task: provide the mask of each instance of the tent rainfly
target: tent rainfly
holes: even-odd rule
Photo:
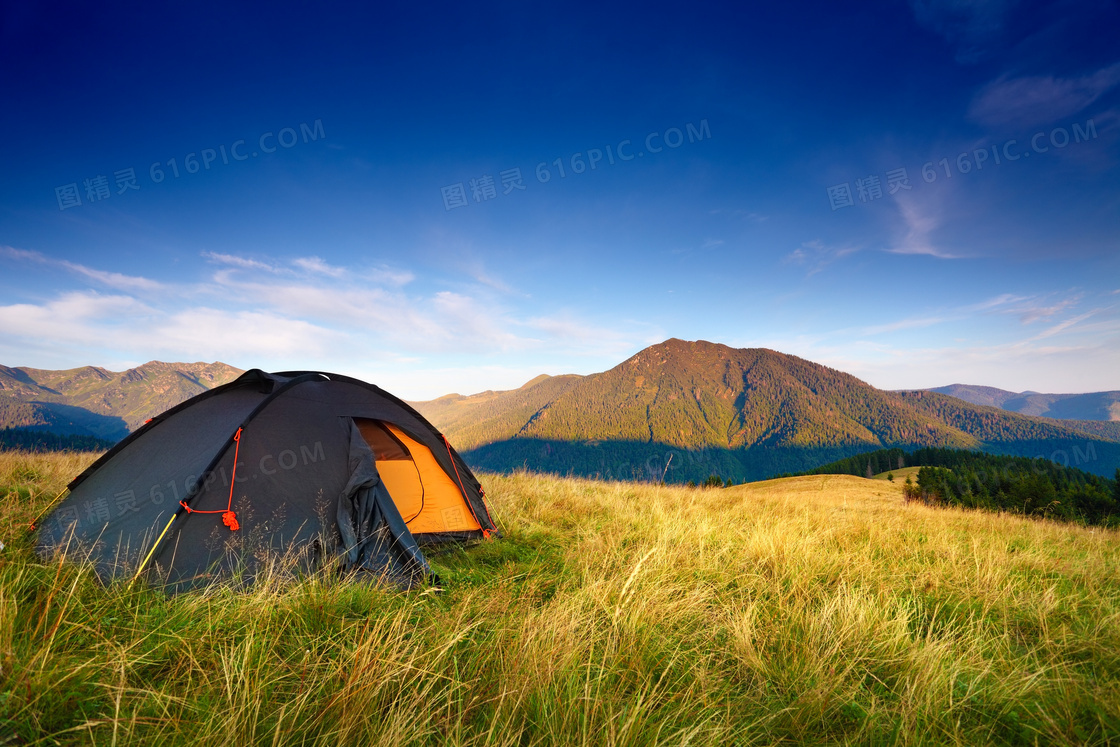
[[[315,372],[268,373],[252,369],[232,382],[203,393],[152,419],[100,458],[69,484],[69,495],[40,523],[37,550],[45,558],[64,548],[76,548],[90,558],[102,580],[144,574],[174,590],[190,589],[227,575],[251,579],[265,558],[292,553],[307,569],[336,558],[343,569],[362,569],[407,589],[423,583],[432,574],[421,546],[487,537],[496,532],[480,484],[443,435],[409,405],[377,387],[349,377]]]

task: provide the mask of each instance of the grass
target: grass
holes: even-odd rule
[[[910,476],[912,480],[916,482],[918,473],[922,467],[916,466],[914,467],[905,467],[880,473],[873,476],[873,479],[882,480],[887,480],[888,475],[893,475],[895,482],[904,483],[907,476]]]
[[[484,477],[491,508],[507,538],[430,557],[446,591],[392,592],[318,575],[292,583],[268,577],[247,591],[220,587],[170,598],[152,589],[98,585],[88,567],[36,560],[22,527],[91,457],[0,453],[0,598],[0,744],[449,744],[453,745],[840,744],[1120,744],[1120,538],[1117,533],[994,514],[903,505],[900,485],[846,476],[800,477],[722,489],[694,489],[520,475]]]

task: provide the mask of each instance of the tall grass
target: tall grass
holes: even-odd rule
[[[900,486],[848,476],[814,476],[709,490],[514,475],[485,477],[491,509],[507,537],[430,557],[446,588],[402,594],[319,574],[290,583],[280,572],[246,590],[220,586],[174,597],[143,587],[100,586],[89,568],[62,560],[40,563],[20,526],[84,466],[81,456],[0,455],[0,537],[8,547],[0,553],[0,742],[139,744],[620,744],[1120,744],[1120,544],[1116,533],[1006,516],[903,505]]]

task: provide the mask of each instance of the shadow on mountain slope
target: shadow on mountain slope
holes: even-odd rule
[[[713,475],[736,482],[760,480],[786,473],[802,472],[846,457],[886,447],[867,444],[823,447],[759,447],[744,449],[714,448],[686,449],[667,443],[623,441],[570,441],[524,438],[516,438],[488,444],[461,453],[472,469],[506,473],[521,469],[538,472],[616,480],[659,481],[663,478],[669,483],[700,482]],[[1053,440],[989,444],[983,450],[990,453],[1044,458],[1111,478],[1120,466],[1120,443],[1088,439],[1072,440]],[[920,448],[917,444],[891,444],[906,449]]]
[[[36,427],[56,433],[67,435],[86,435],[109,441],[116,442],[128,435],[129,431],[126,421],[120,417],[96,413],[82,407],[50,402],[35,402],[29,403],[40,409],[46,422]]]

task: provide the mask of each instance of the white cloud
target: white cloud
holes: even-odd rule
[[[459,341],[459,346],[483,346],[487,349],[510,350],[531,346],[535,341],[520,337],[507,329],[509,322],[502,313],[489,304],[462,294],[444,291],[436,294],[432,302],[433,309],[438,312],[442,335],[447,345],[452,339]]]
[[[907,318],[883,324],[864,327],[857,330],[842,330],[841,333],[857,333],[863,335],[875,335],[910,329],[929,327],[944,323],[972,320],[979,313],[991,313],[1005,315],[1017,315],[1024,326],[1036,321],[1047,319],[1076,304],[1083,298],[1083,294],[1077,294],[1065,299],[1057,300],[1007,294],[1003,294],[979,302],[945,309],[933,314]],[[1036,339],[1049,335],[1044,333]],[[1091,312],[1082,318],[1092,316]]]
[[[909,255],[925,255],[943,259],[956,259],[964,257],[942,248],[934,243],[932,235],[942,222],[937,207],[928,200],[923,201],[899,195],[897,202],[904,227],[901,237],[887,250],[891,253]]]
[[[983,311],[997,308],[1022,301],[1027,300],[1027,297],[1010,294],[1005,293],[995,297],[976,303],[965,308],[975,311]]]
[[[477,282],[483,285],[506,295],[511,295],[527,297],[525,294],[515,290],[503,281],[491,273],[485,270],[480,262],[475,261],[469,264],[465,269],[466,273]]]
[[[148,327],[135,330],[134,346],[150,350],[157,350],[179,357],[246,361],[255,358],[274,360],[278,358],[301,359],[322,357],[345,342],[345,337],[338,332],[297,319],[293,319],[268,312],[234,311],[201,307],[181,311],[157,320]]]
[[[1011,294],[1004,294],[975,303],[934,311],[875,326],[841,329],[818,336],[801,335],[769,340],[764,345],[812,360],[851,374],[883,389],[910,389],[940,386],[955,382],[994,386],[1014,391],[1031,390],[1053,392],[1095,391],[1117,389],[1115,371],[1120,370],[1120,317],[1113,306],[1076,310],[1080,295],[1071,296],[1073,303]],[[1069,317],[1033,334],[1021,315],[1025,309],[1041,305],[1062,307],[1054,315],[1073,310]],[[999,321],[1000,316],[1020,314],[1019,324],[1008,325]],[[981,333],[978,314],[989,317]],[[905,332],[893,337],[870,339],[890,332]]]
[[[875,335],[909,329],[914,329],[928,327],[943,323],[950,320],[950,317],[940,316],[932,316],[930,317],[917,317],[905,319],[890,323],[865,327],[860,332],[865,335]]]
[[[662,341],[668,337],[663,329],[647,323],[621,320],[617,327],[606,327],[589,322],[569,311],[564,311],[551,315],[534,317],[527,320],[526,325],[536,332],[537,336],[543,340],[543,349],[562,351],[568,356],[598,357],[613,361],[611,365],[616,364],[642,347]]]
[[[8,248],[1,253],[11,259],[68,270],[94,284],[112,284],[121,290],[110,295],[90,290],[67,293],[60,298],[0,306],[0,351],[24,359],[28,352],[57,366],[148,360],[221,360],[234,365],[290,370],[296,367],[355,374],[355,369],[412,371],[429,364],[427,356],[438,356],[441,363],[460,358],[468,369],[511,351],[538,361],[609,356],[609,364],[651,342],[651,327],[625,320],[603,327],[567,313],[526,317],[500,300],[520,297],[471,282],[459,282],[455,290],[408,291],[403,287],[413,279],[412,272],[383,268],[354,272],[330,265],[315,256],[275,265],[233,254],[205,252],[202,259],[215,266],[208,283],[183,282],[154,287],[142,280],[49,258],[38,253]],[[430,395],[466,387],[450,383]],[[395,362],[387,369],[374,362],[391,359]],[[527,372],[526,380],[543,371],[543,366]],[[410,385],[401,391],[418,394],[417,386]]]
[[[366,279],[379,285],[384,285],[400,287],[407,285],[415,280],[415,276],[412,272],[401,270],[396,270],[386,267],[381,267],[374,269],[355,274],[357,278]]]
[[[0,247],[0,255],[5,256],[11,259],[19,260],[32,261],[41,263],[45,263],[47,260],[45,256],[38,252],[23,250],[4,245]]]
[[[256,260],[228,254],[212,252],[202,252],[202,256],[214,263],[227,265],[235,268],[261,270],[272,273],[276,273],[280,270],[272,265]]]
[[[0,331],[6,338],[17,338],[33,342],[86,346],[96,346],[110,341],[138,320],[147,318],[155,311],[132,297],[117,295],[106,296],[93,292],[70,292],[41,305],[29,304],[14,304],[0,307]]]
[[[347,272],[346,268],[331,266],[317,256],[312,257],[298,258],[292,261],[293,265],[308,272],[322,275],[334,278],[342,278]]]
[[[164,286],[157,281],[146,278],[99,270],[66,260],[60,260],[48,257],[39,252],[19,249],[8,246],[0,246],[0,256],[5,256],[11,259],[62,268],[114,289],[126,291],[158,291]]]
[[[809,276],[819,273],[829,265],[843,258],[859,251],[859,247],[848,245],[830,246],[817,239],[814,239],[803,243],[783,258],[783,263],[797,265],[806,267]]]
[[[1096,314],[1098,310],[1091,310],[1091,311],[1063,321],[1044,330],[1028,340],[1031,342],[1051,337],[1056,335],[1088,319]]]
[[[1060,78],[1052,76],[1028,76],[1016,78],[1001,77],[985,86],[973,99],[969,112],[970,119],[988,126],[997,127],[1010,125],[1029,127],[1046,124],[1078,113],[1120,83],[1120,63],[1115,63],[1090,74],[1074,78]]]
[[[119,273],[102,271],[66,261],[61,261],[59,265],[109,287],[120,290],[145,291],[155,291],[162,288],[163,284],[147,278],[126,275]]]
[[[1038,298],[1020,299],[1021,302],[1006,311],[1010,313],[1017,314],[1024,326],[1042,320],[1047,320],[1059,313],[1075,305],[1083,298],[1083,294],[1076,294],[1073,296],[1058,300]]]

